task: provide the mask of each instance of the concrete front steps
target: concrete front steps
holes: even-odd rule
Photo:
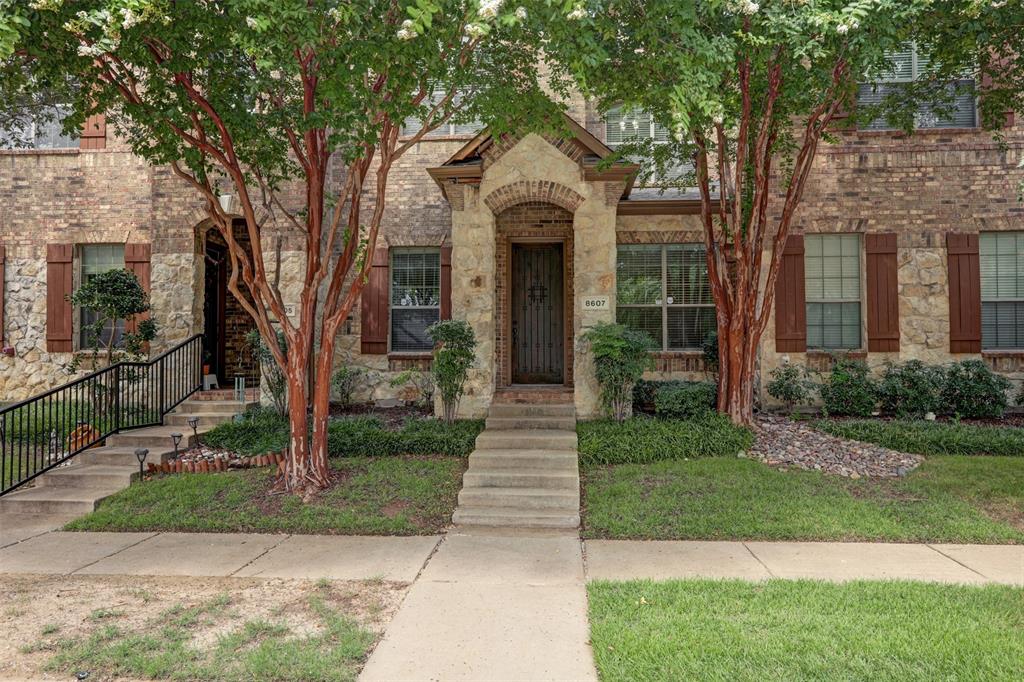
[[[140,447],[149,449],[146,463],[164,462],[173,455],[173,444],[170,434],[175,432],[183,434],[179,449],[194,443],[195,437],[186,422],[191,415],[200,417],[197,431],[202,433],[244,411],[250,403],[227,400],[210,400],[197,397],[184,402],[163,420],[165,425],[120,432],[107,438],[104,446],[89,449],[74,457],[71,465],[58,467],[38,477],[33,487],[17,490],[0,497],[0,512],[30,515],[80,515],[92,512],[101,501],[131,484],[132,476],[138,472],[138,461],[134,453]]]
[[[528,401],[530,391],[524,390],[510,395],[498,395],[488,414],[485,430],[478,436],[475,450],[470,456],[453,521],[459,529],[477,528],[575,530],[579,525],[579,480],[575,412],[570,395],[563,391],[536,391],[542,394],[537,401]]]

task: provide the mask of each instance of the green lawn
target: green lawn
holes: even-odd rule
[[[592,538],[814,540],[997,543],[1024,543],[1024,458],[1000,457],[932,457],[903,479],[855,480],[798,470],[783,472],[749,459],[711,458],[657,462],[652,464],[585,467],[583,471],[584,536]]]
[[[899,451],[927,455],[983,455],[1024,456],[1024,428],[991,426],[924,421],[872,420],[820,420],[814,423],[815,428],[837,436],[876,444]]]
[[[367,457],[332,459],[330,464],[339,477],[335,486],[305,505],[298,497],[265,494],[274,477],[271,469],[254,469],[222,473],[170,475],[133,485],[102,502],[96,511],[70,523],[66,529],[97,531],[135,531],[152,530],[175,531],[416,535],[435,533],[450,522],[465,465],[463,457]]]
[[[600,675],[605,682],[644,680],[714,680],[731,681],[794,680],[991,681],[1024,679],[1024,589],[1001,586],[972,587],[906,582],[860,582],[833,584],[805,581],[771,581],[764,583],[733,581],[693,580],[662,582],[593,583],[588,587],[592,646]]]

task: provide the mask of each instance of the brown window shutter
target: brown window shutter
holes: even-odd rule
[[[389,253],[387,245],[375,249],[368,279],[361,293],[361,354],[386,354],[388,347],[389,293]]]
[[[452,318],[451,277],[452,253],[452,247],[448,246],[443,246],[440,250],[440,319],[447,320]]]
[[[68,297],[72,293],[73,283],[73,252],[74,248],[72,244],[47,244],[47,352],[73,352],[73,307]]]
[[[950,339],[950,353],[981,353],[981,291],[979,248],[979,239],[977,234],[947,233],[948,276],[949,280]]]
[[[991,73],[986,71],[981,77],[980,89],[983,97],[985,91],[993,87],[993,78]],[[1012,128],[1015,123],[1015,113],[1012,109],[1004,112],[1004,121],[1002,127],[1005,128]]]
[[[147,294],[151,292],[151,244],[145,243],[127,243],[125,247],[124,259],[126,268],[134,274]],[[125,330],[130,333],[134,333],[137,327],[136,322],[140,319],[145,319],[149,317],[149,313],[145,313],[127,322]]]
[[[105,149],[106,135],[105,115],[98,114],[88,117],[83,125],[80,138],[80,149]]]
[[[804,235],[789,235],[785,245],[781,265],[776,282],[775,303],[776,346],[777,352],[806,352],[806,314],[804,258]]]
[[[897,237],[895,233],[865,234],[867,290],[868,352],[898,352],[900,347],[899,305],[897,271]]]
[[[4,306],[4,302],[6,290],[5,271],[5,246],[0,244],[0,348],[5,347],[5,329]]]

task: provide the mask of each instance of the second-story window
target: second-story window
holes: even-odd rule
[[[470,121],[456,122],[448,121],[425,135],[426,138],[476,135],[483,128],[483,124],[478,121]],[[422,121],[416,117],[410,117],[403,122],[401,135],[408,136],[418,133],[422,125]],[[440,102],[445,93],[437,90],[423,103],[428,107]]]
[[[605,113],[605,143],[614,150],[621,145],[650,140],[654,145],[667,144],[671,139],[671,133],[666,127],[657,123],[649,113],[636,109],[627,109],[618,105]],[[656,169],[650,169],[646,175],[641,177],[639,184],[650,186],[672,185],[678,182],[680,178],[693,170],[693,164],[673,164],[660,172]],[[639,163],[643,159],[633,159]]]
[[[915,128],[969,128],[977,126],[976,101],[973,78],[966,77],[958,81],[942,86],[946,96],[933,103],[922,102],[914,116]],[[860,84],[856,103],[860,106],[878,105],[889,95],[898,92],[908,84],[928,77],[930,72],[927,56],[912,43],[889,55],[892,65],[890,71],[875,82]],[[868,129],[892,129],[897,127],[882,116],[867,125]]]

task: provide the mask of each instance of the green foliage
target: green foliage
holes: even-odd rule
[[[798,404],[810,404],[812,395],[813,383],[807,379],[807,372],[805,367],[799,367],[795,364],[787,363],[776,367],[770,373],[771,379],[767,384],[766,389],[769,395],[785,404],[790,411]]]
[[[1015,401],[1018,406],[1024,406],[1024,384],[1023,382],[1017,395]]]
[[[275,409],[253,408],[243,414],[241,419],[229,421],[218,425],[200,436],[201,442],[209,447],[228,450],[241,455],[256,455],[282,451],[289,446],[289,432],[288,419]]]
[[[287,378],[284,372],[277,363],[270,349],[264,341],[261,334],[256,328],[246,334],[245,340],[261,372],[261,387],[270,396],[273,407],[279,415],[285,415],[287,411]],[[282,353],[287,355],[287,343],[283,332],[277,331],[277,343]]]
[[[483,429],[483,420],[458,420],[448,424],[440,420],[431,418],[407,420],[399,430],[387,430],[379,419],[372,417],[351,417],[332,420],[329,426],[329,452],[332,457],[348,457],[414,455],[434,455],[467,456],[473,451],[476,438]]]
[[[677,384],[663,385],[656,391],[654,399],[655,411],[659,417],[673,419],[688,419],[705,416],[715,410],[717,402],[717,385],[707,382],[681,382]]]
[[[399,387],[404,387],[414,395],[413,402],[416,406],[424,409],[432,407],[435,388],[434,376],[430,373],[418,370],[410,369],[402,372],[390,380],[389,385],[394,388]]]
[[[927,455],[985,455],[1024,456],[1024,429],[1011,427],[982,426],[959,423],[949,423],[925,421],[906,421],[854,420],[844,421],[822,420],[815,423],[815,428],[840,437],[877,444],[897,451]]]
[[[982,360],[967,360],[950,365],[946,371],[945,381],[942,391],[942,398],[945,412],[967,418],[1000,418],[1004,413],[1008,403],[1007,393],[1010,389],[1011,385],[1008,379],[991,371]]]
[[[839,359],[825,383],[821,386],[820,391],[826,413],[832,415],[842,415],[866,417],[871,415],[877,403],[877,384],[869,375],[869,371],[865,362],[857,360]]]
[[[435,384],[441,396],[445,423],[451,424],[455,421],[459,404],[468,375],[468,371],[474,362],[477,342],[472,328],[467,322],[460,320],[443,320],[430,326],[427,331],[435,345],[432,368]]]
[[[633,386],[641,379],[644,372],[654,367],[650,353],[654,345],[646,333],[630,329],[623,325],[602,322],[593,326],[583,334],[583,339],[590,344],[602,403],[614,419],[621,421],[625,419],[632,403]]]
[[[922,418],[927,412],[938,413],[943,411],[942,391],[946,379],[944,368],[936,366],[929,366],[918,360],[913,360],[901,365],[889,364],[878,387],[878,394],[883,412],[901,418]]]
[[[717,330],[708,333],[702,344],[702,353],[705,366],[710,373],[717,373],[719,366],[719,347]]]
[[[720,456],[735,456],[739,451],[748,449],[753,441],[753,435],[748,429],[734,425],[726,416],[715,413],[691,420],[657,419],[634,417],[623,421],[607,420],[580,422],[577,426],[580,460],[583,465],[641,463],[684,458]]]
[[[127,269],[112,269],[89,277],[70,297],[70,303],[93,313],[95,320],[86,327],[87,338],[93,353],[93,364],[95,369],[96,352],[102,349],[107,353],[107,367],[121,360],[139,360],[143,355],[144,345],[156,337],[156,325],[152,319],[137,319],[136,332],[123,332],[120,345],[116,344],[118,324],[133,320],[150,309],[149,298],[134,273]],[[80,357],[76,356],[72,364],[72,370],[77,370]]]
[[[338,368],[332,376],[332,388],[339,404],[343,407],[351,406],[354,393],[366,384],[368,379],[365,369],[347,364]]]

